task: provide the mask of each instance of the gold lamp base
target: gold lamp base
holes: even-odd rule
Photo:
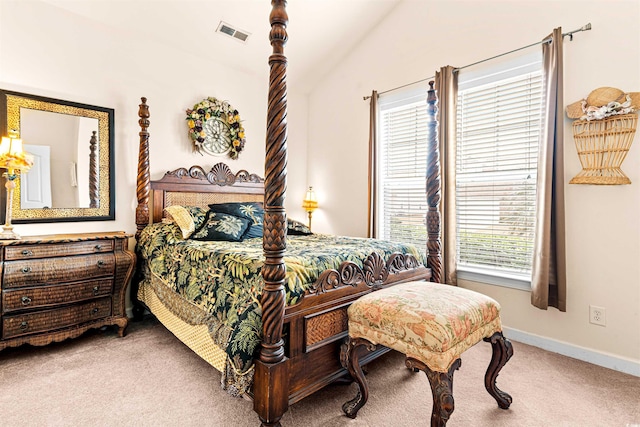
[[[17,178],[17,174],[13,170],[9,169],[4,175],[6,179],[5,187],[7,192],[6,202],[5,223],[3,226],[3,230],[0,234],[0,240],[15,240],[20,239],[20,236],[13,231],[13,227],[11,223],[12,215],[13,194],[15,187],[15,179]]]
[[[311,230],[311,226],[313,210],[309,210],[307,211],[308,215],[308,226],[309,230]]]

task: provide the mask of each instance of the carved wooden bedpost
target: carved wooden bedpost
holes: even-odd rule
[[[149,222],[149,202],[150,186],[149,163],[149,134],[147,130],[150,124],[149,118],[150,116],[148,105],[146,103],[147,99],[143,96],[139,105],[139,123],[141,130],[139,134],[140,138],[138,163],[137,192],[138,205],[136,209],[136,221],[137,229],[135,237],[138,240],[140,233]]]
[[[427,124],[428,140],[426,191],[428,208],[427,217],[427,230],[428,234],[427,247],[427,263],[432,271],[432,276],[431,281],[439,283],[443,283],[443,269],[441,251],[441,240],[440,236],[441,226],[441,221],[439,207],[441,197],[440,190],[440,160],[438,135],[437,108],[437,97],[434,88],[434,82],[430,80],[427,101]]]
[[[149,224],[149,203],[150,185],[149,162],[149,134],[147,130],[150,124],[150,115],[148,106],[146,103],[147,99],[143,96],[139,105],[139,123],[141,130],[139,134],[140,138],[138,163],[137,182],[137,186],[136,190],[137,194],[138,205],[136,209],[136,224],[137,228],[135,236],[136,241],[138,241],[142,230]],[[132,281],[130,294],[133,306],[132,309],[134,320],[138,321],[142,320],[144,309],[138,300],[137,295],[140,281],[143,280],[141,268],[143,264],[142,260],[138,259],[136,265],[136,271]]]
[[[96,152],[98,143],[96,135],[97,131],[93,131],[90,140],[89,170],[89,192],[90,208],[99,208],[99,194],[97,158]]]
[[[269,59],[270,73],[267,118],[265,173],[264,231],[263,242],[265,261],[262,271],[264,282],[264,289],[261,297],[263,333],[259,358],[256,362],[254,380],[254,409],[258,414],[263,426],[279,426],[281,418],[288,408],[288,396],[289,392],[287,359],[284,353],[284,342],[282,338],[283,319],[285,307],[285,295],[284,286],[286,269],[283,258],[286,248],[286,214],[284,207],[287,159],[286,145],[287,139],[287,124],[286,73],[287,59],[283,52],[287,39],[286,27],[289,20],[286,11],[286,0],[272,0],[270,40],[273,52]]]

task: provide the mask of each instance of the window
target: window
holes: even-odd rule
[[[543,101],[543,90],[541,54],[527,56],[480,71],[461,70],[459,77],[457,124],[456,195],[457,267],[460,278],[523,288],[530,288],[534,230],[538,151]],[[377,200],[378,238],[413,243],[426,248],[427,234],[425,220],[427,209],[425,183],[427,160],[426,87],[413,87],[402,92],[380,97],[378,124]]]
[[[543,97],[542,66],[540,60],[536,59],[477,76],[465,77],[462,71],[459,77],[457,124],[456,188],[457,254],[459,277],[477,279],[468,275],[482,275],[486,281],[486,276],[502,277],[519,281],[520,285],[530,286],[531,269],[535,219],[535,207],[538,148],[539,144]]]
[[[427,232],[425,220],[427,209],[425,190],[425,182],[427,162],[427,106],[426,102],[427,90],[423,85],[401,92],[379,98],[379,128],[377,201],[376,213],[378,218],[377,236],[386,240],[416,244],[419,248],[426,248]]]

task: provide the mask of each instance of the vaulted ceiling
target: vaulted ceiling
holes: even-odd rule
[[[48,3],[121,32],[129,33],[134,41],[153,40],[196,55],[205,56],[252,74],[264,76],[268,67],[268,58],[272,50],[268,41],[270,4],[269,0],[86,0],[43,0]],[[379,23],[402,0],[288,0],[287,10],[289,17],[287,53],[289,60],[289,79],[299,90],[308,91]],[[251,34],[246,43],[215,32],[221,21]]]

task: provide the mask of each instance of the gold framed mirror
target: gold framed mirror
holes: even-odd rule
[[[34,166],[17,180],[12,206],[12,223],[31,223],[115,220],[114,141],[114,109],[43,97],[0,89],[0,129],[3,136],[15,129],[22,138],[25,150],[34,156]]]

